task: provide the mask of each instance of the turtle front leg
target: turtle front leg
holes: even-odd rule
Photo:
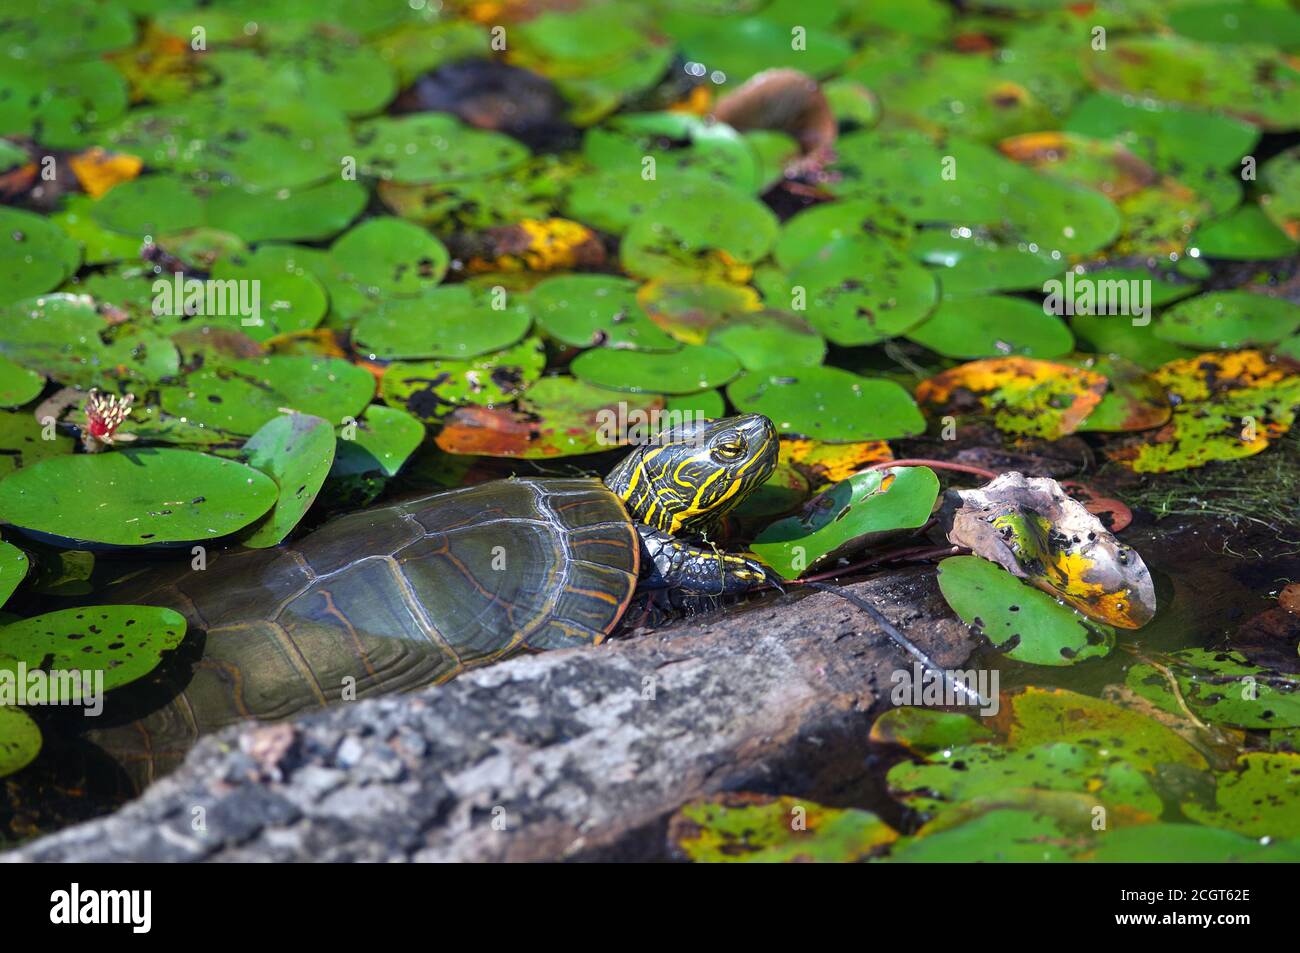
[[[690,593],[719,596],[744,592],[774,579],[771,571],[756,560],[685,542],[663,531],[643,525],[637,525],[642,538],[645,567],[642,574],[642,585],[651,588],[674,588]]]

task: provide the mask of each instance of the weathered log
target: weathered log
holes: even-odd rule
[[[663,855],[663,827],[673,810],[693,798],[726,789],[818,784],[818,772],[845,773],[830,755],[846,739],[863,746],[872,715],[888,706],[892,673],[913,663],[857,608],[833,594],[798,592],[747,608],[621,639],[600,646],[515,659],[418,693],[359,702],[307,715],[287,724],[235,726],[200,742],[180,769],[114,814],[70,828],[0,855],[2,861],[305,860],[535,860],[600,857],[649,858]],[[932,566],[883,575],[852,586],[944,667],[961,666],[974,644],[939,596]]]

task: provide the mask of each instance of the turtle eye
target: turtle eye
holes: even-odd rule
[[[743,436],[733,431],[729,431],[719,436],[713,447],[712,453],[715,460],[722,463],[734,462],[742,458],[746,451],[746,444]]]

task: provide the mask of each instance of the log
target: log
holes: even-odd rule
[[[355,702],[277,725],[238,725],[201,741],[177,771],[113,814],[48,835],[0,856],[3,861],[513,861],[663,858],[666,821],[682,803],[726,789],[792,790],[829,799],[867,774],[866,737],[873,716],[890,705],[891,673],[913,663],[860,609],[831,593],[802,591],[587,648],[517,658],[417,693]],[[961,667],[975,643],[938,594],[933,566],[878,575],[849,588],[871,602],[942,666]]]

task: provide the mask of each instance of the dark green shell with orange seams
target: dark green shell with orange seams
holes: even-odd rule
[[[342,700],[421,687],[528,649],[547,649],[598,643],[615,626],[636,589],[640,558],[640,539],[621,501],[598,480],[512,479],[454,490],[337,518],[289,547],[233,552],[215,557],[208,567],[131,594],[131,601],[177,608],[203,638],[202,656],[186,684],[167,686],[170,702],[128,726],[94,732],[92,737],[142,783],[174,765],[200,735],[245,718],[275,720]]]

